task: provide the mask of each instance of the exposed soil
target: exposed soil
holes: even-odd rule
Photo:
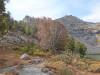
[[[2,48],[1,50],[0,48],[0,68],[10,66],[12,66],[19,63],[20,61],[19,56],[14,52],[10,50],[6,50]]]

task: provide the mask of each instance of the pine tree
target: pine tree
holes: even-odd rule
[[[7,13],[6,14],[6,10],[5,5],[7,1],[8,3],[8,0],[0,0],[0,36],[2,36],[7,32],[8,26],[8,17],[9,17]]]

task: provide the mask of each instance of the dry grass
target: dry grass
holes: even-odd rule
[[[45,65],[45,67],[50,68],[56,70],[60,70],[64,68],[65,66],[66,68],[66,64],[65,63],[61,61],[55,61],[57,62],[50,61],[52,62],[47,62]]]

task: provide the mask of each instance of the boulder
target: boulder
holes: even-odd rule
[[[21,55],[20,59],[25,60],[30,60],[30,56],[27,54],[25,53]]]
[[[36,57],[32,59],[31,62],[31,63],[36,64],[42,63],[44,60],[45,59],[38,57]]]
[[[43,69],[42,67],[41,71],[44,73],[48,73],[50,75],[55,75],[55,71],[52,69],[44,67]]]
[[[49,72],[49,68],[42,68],[41,71],[45,73],[48,73]]]
[[[54,75],[56,74],[52,71],[48,71],[48,74],[50,75]]]

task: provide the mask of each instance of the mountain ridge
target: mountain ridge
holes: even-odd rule
[[[55,20],[65,25],[69,33],[70,34],[76,39],[77,39],[82,42],[86,45],[88,49],[87,53],[91,54],[96,53],[98,53],[99,52],[100,54],[100,49],[99,51],[100,46],[98,49],[97,45],[97,41],[95,40],[97,40],[96,33],[94,31],[96,30],[92,29],[95,27],[92,27],[96,25],[96,23],[91,22],[87,22],[82,20],[77,17],[71,15],[67,15],[61,18]]]

